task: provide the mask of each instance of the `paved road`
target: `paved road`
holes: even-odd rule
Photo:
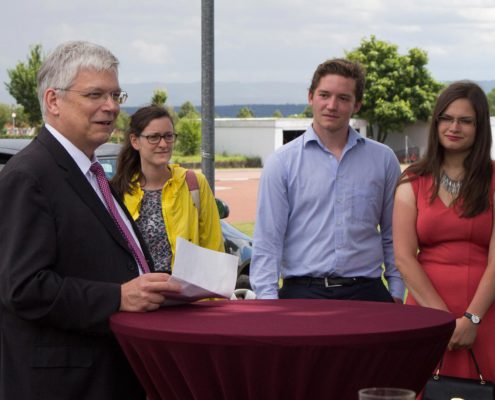
[[[257,193],[258,191],[259,178],[261,173],[261,169],[215,169],[215,185],[216,197],[223,200],[228,204],[230,211],[230,215],[226,220],[229,222],[255,222]]]

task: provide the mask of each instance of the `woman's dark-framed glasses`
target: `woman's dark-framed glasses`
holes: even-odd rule
[[[159,143],[162,139],[166,141],[165,142],[169,143],[173,143],[176,139],[177,138],[177,134],[173,133],[168,133],[162,134],[154,133],[156,134],[142,135],[139,136],[146,138],[149,143],[155,145]]]
[[[439,125],[442,124],[450,126],[453,124],[457,122],[460,126],[467,127],[475,126],[476,122],[475,118],[471,117],[460,117],[456,118],[449,115],[443,114],[442,114],[437,117],[437,122]]]

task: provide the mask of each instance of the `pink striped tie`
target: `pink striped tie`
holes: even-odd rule
[[[115,206],[112,194],[104,170],[99,162],[96,162],[91,165],[90,170],[96,177],[100,189],[108,209],[113,219],[129,246],[130,250],[140,266],[141,270],[145,273],[150,272],[148,264],[140,248],[137,244]]]

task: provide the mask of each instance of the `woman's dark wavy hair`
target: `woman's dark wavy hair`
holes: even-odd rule
[[[111,182],[114,189],[121,198],[127,193],[132,194],[133,192],[132,188],[143,177],[141,169],[140,153],[132,147],[130,139],[131,133],[139,137],[152,120],[167,117],[173,125],[173,120],[169,112],[163,107],[152,105],[140,108],[131,116],[129,129],[125,134],[123,146],[118,156],[117,165],[117,171]]]
[[[491,202],[492,161],[490,156],[492,140],[490,121],[489,106],[486,95],[478,85],[469,81],[459,81],[453,83],[443,90],[439,96],[435,105],[429,131],[427,150],[423,157],[416,163],[408,167],[402,174],[399,180],[399,184],[414,180],[421,176],[431,175],[433,178],[431,203],[438,195],[442,171],[441,167],[444,159],[444,148],[440,145],[438,131],[438,118],[453,101],[460,99],[468,99],[476,112],[476,133],[474,142],[470,152],[464,160],[465,175],[459,195],[453,205],[458,208],[461,216],[468,218],[473,217],[489,209]]]

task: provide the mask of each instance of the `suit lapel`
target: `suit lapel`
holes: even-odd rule
[[[127,218],[130,222],[134,232],[139,242],[144,255],[150,269],[150,271],[154,271],[154,264],[151,255],[147,246],[142,236],[140,231],[125,205],[122,200],[117,194],[114,190],[110,184],[110,188],[113,196],[116,200],[119,205],[124,212]]]
[[[58,141],[43,127],[37,138],[37,139],[52,155],[54,159],[63,173],[67,182],[96,216],[107,230],[118,243],[131,254],[132,254],[124,238],[104,205],[87,179],[83,174],[80,169],[72,158]]]

